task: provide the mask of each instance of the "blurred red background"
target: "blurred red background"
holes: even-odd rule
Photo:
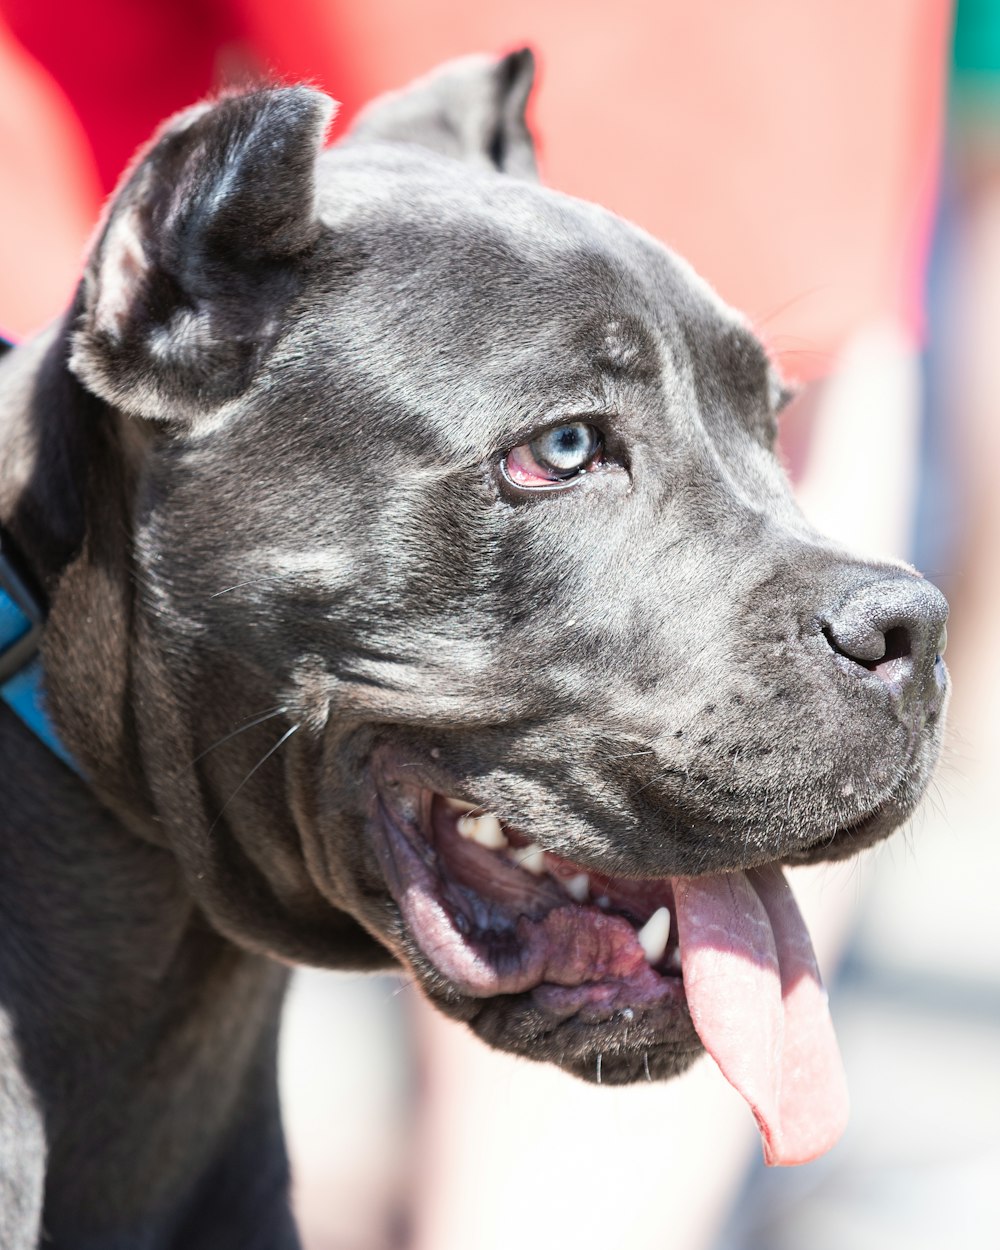
[[[825,7],[780,0],[751,5],[662,5],[643,0],[511,0],[473,5],[452,0],[366,0],[171,0],[97,0],[89,4],[3,0],[0,30],[0,324],[19,336],[56,314],[68,298],[99,205],[134,152],[164,117],[220,85],[262,73],[315,81],[342,102],[338,132],[363,102],[454,55],[531,43],[540,57],[542,81],[534,116],[546,180],[557,188],[598,201],[632,219],[678,250],[758,326],[790,377],[815,377],[854,327],[886,317],[919,334],[919,292],[936,176],[950,15],[946,0],[847,0]]]

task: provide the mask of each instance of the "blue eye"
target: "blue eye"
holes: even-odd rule
[[[505,459],[506,472],[512,481],[522,486],[542,486],[568,481],[580,473],[600,463],[602,444],[599,432],[592,426],[582,422],[574,422],[548,429],[529,442],[514,448]]]
[[[551,429],[529,444],[538,464],[561,473],[570,473],[578,471],[586,465],[592,456],[595,445],[595,432],[592,427],[579,423]]]

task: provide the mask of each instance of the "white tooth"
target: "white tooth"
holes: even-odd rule
[[[607,910],[610,906],[610,898],[606,895],[600,895],[595,900],[597,906],[603,910]]]
[[[651,965],[657,963],[663,957],[670,934],[671,916],[669,909],[665,906],[657,909],[638,932],[637,936],[647,961]]]
[[[580,873],[562,880],[562,884],[567,893],[576,901],[582,903],[589,897],[590,881],[588,873]]]
[[[531,844],[524,847],[516,848],[511,852],[511,857],[516,865],[535,875],[543,875],[546,871],[543,849],[536,844]]]
[[[508,843],[497,817],[490,812],[478,816],[464,815],[457,820],[457,829],[461,836],[491,850],[499,850],[507,847]]]

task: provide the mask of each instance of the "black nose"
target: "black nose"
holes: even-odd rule
[[[921,578],[901,571],[875,579],[850,592],[842,602],[821,617],[823,633],[833,651],[849,663],[847,670],[860,676],[871,674],[883,681],[898,695],[916,690],[921,696],[944,683],[943,667],[939,662],[945,646],[948,605],[940,590]]]

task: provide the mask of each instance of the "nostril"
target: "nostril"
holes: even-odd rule
[[[911,634],[907,626],[899,625],[888,628],[885,632],[868,628],[853,635],[848,631],[837,632],[828,624],[823,630],[824,637],[835,652],[888,683],[898,682],[907,676],[912,668],[913,647]]]
[[[888,630],[885,635],[885,652],[882,658],[874,664],[870,670],[883,681],[890,685],[901,683],[912,674],[914,664],[911,634],[908,629],[901,625]]]
[[[900,625],[891,628],[885,632],[885,652],[881,659],[876,662],[875,668],[902,659],[911,657],[913,648],[910,632],[905,626]]]
[[[944,643],[948,611],[945,599],[935,587],[920,578],[903,573],[865,583],[851,590],[836,606],[816,619],[840,671],[861,678],[876,677],[896,695],[911,694],[920,700],[944,685],[944,670],[937,658]]]

